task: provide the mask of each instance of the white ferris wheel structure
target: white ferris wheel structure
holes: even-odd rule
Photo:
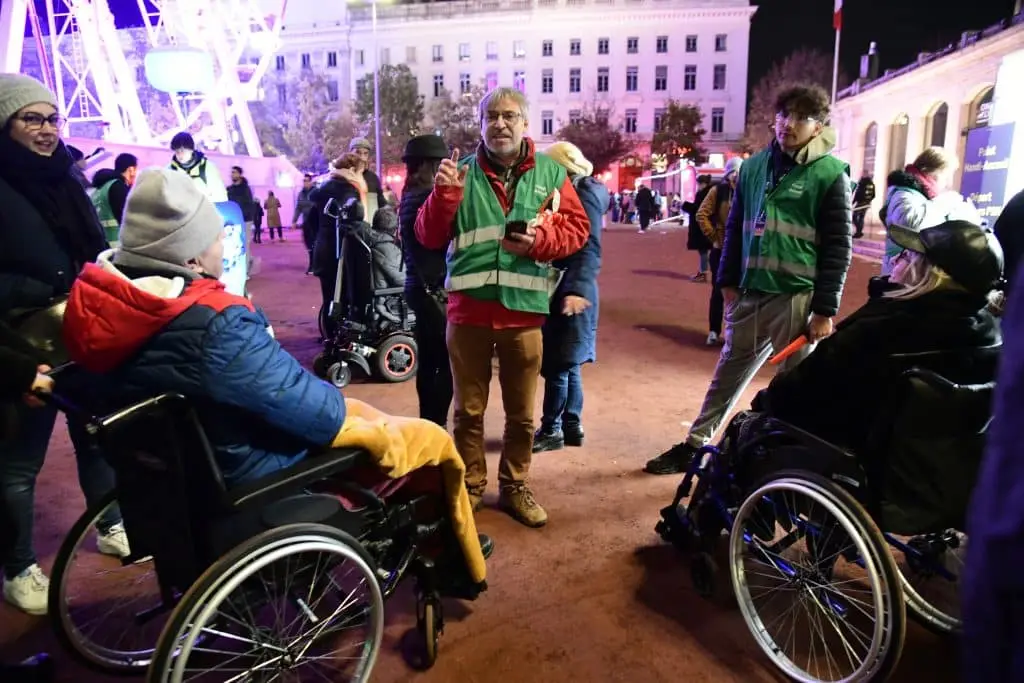
[[[142,145],[166,145],[177,130],[198,130],[206,146],[227,154],[234,154],[238,142],[249,156],[263,156],[248,103],[258,98],[258,86],[276,52],[287,0],[276,0],[275,12],[267,13],[259,0],[136,0],[145,30],[146,67],[138,71],[127,56],[107,0],[47,0],[38,4],[33,0],[1,0],[0,5],[0,54],[3,72],[21,72],[26,35],[34,42],[44,82],[56,93],[59,107],[73,129],[80,123],[101,124],[105,141]],[[138,76],[145,71],[149,80],[150,57],[158,57],[164,71],[181,66],[171,80],[182,84],[167,92],[178,125],[167,130],[154,132],[139,96]],[[200,65],[210,72],[199,87],[188,86],[189,71]]]

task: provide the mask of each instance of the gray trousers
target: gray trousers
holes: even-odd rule
[[[795,338],[806,331],[809,319],[812,290],[791,294],[775,294],[747,291],[725,310],[725,341],[713,378],[710,383],[699,415],[694,421],[686,440],[689,445],[699,448],[711,440],[752,379],[770,357],[783,349]],[[814,345],[808,344],[777,367],[782,372],[796,365],[812,351]]]

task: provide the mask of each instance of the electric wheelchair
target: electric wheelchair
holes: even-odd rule
[[[48,607],[59,640],[88,667],[107,673],[141,675],[148,670],[149,682],[300,680],[368,681],[381,647],[385,602],[408,574],[415,577],[418,643],[409,663],[420,669],[433,665],[444,624],[441,596],[472,600],[487,586],[471,582],[445,507],[436,494],[388,483],[393,493],[375,493],[360,483],[372,466],[366,451],[339,448],[311,455],[293,467],[230,489],[226,487],[194,407],[181,395],[163,394],[89,421],[89,432],[116,472],[117,489],[81,516],[64,541],[53,566]],[[111,506],[119,505],[133,555],[119,561],[95,552],[95,524]],[[62,400],[58,404],[65,412],[82,410]],[[481,536],[485,557],[493,546]],[[322,484],[330,477],[330,493]]]
[[[338,207],[332,198],[325,208],[325,215],[335,221],[339,250],[338,270],[334,298],[320,309],[318,319],[321,337],[324,341],[323,351],[314,358],[313,367],[314,373],[342,389],[350,383],[354,367],[365,376],[375,377],[390,383],[404,382],[414,378],[418,367],[418,350],[415,338],[415,317],[404,298],[404,287],[376,288],[371,245],[347,217],[348,207]]]
[[[964,519],[982,455],[994,383],[958,384],[924,367],[912,365],[886,393],[874,424],[867,426],[869,448],[858,457],[801,429],[765,414],[746,412],[734,417],[718,446],[706,446],[692,462],[671,504],[662,510],[656,533],[689,555],[693,587],[705,598],[715,594],[720,537],[728,534],[728,573],[742,616],[761,649],[788,678],[805,683],[821,681],[886,681],[899,663],[905,634],[906,610],[924,626],[939,633],[956,633],[961,627],[958,584],[967,542]],[[809,644],[797,642],[806,635],[813,639]]]

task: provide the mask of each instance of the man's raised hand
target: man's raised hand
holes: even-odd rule
[[[459,156],[459,149],[453,149],[451,157],[442,160],[435,177],[435,184],[445,186],[464,187],[466,178],[468,171],[468,165],[460,169],[457,164]]]

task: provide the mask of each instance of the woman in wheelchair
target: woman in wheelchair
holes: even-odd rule
[[[227,293],[217,278],[222,272],[222,221],[216,209],[184,175],[163,169],[142,170],[128,199],[121,229],[121,245],[86,267],[68,302],[64,330],[72,361],[99,378],[94,383],[97,403],[108,412],[166,393],[182,395],[194,410],[226,490],[266,492],[259,484],[296,470],[308,477],[320,457],[330,466],[346,450],[363,450],[366,458],[312,487],[337,494],[345,509],[358,511],[360,502],[347,494],[350,484],[378,499],[404,501],[428,494],[428,505],[444,517],[443,533],[425,538],[423,547],[437,562],[439,587],[424,590],[471,598],[486,588],[484,561],[494,545],[476,532],[462,480],[461,462],[445,430],[425,421],[388,417],[359,402],[344,399],[339,391],[301,367],[275,340],[266,316],[246,299]],[[123,509],[131,492],[119,491]],[[439,605],[427,598],[435,618]]]
[[[1003,253],[992,232],[967,222],[953,221],[917,232],[894,225],[889,235],[902,248],[890,276],[871,280],[868,302],[838,325],[834,334],[821,342],[809,357],[789,371],[779,375],[754,398],[753,410],[767,413],[855,453],[862,450],[887,388],[912,366],[924,366],[951,381],[964,384],[983,383],[994,379],[1001,336],[997,320],[987,309],[989,294],[1001,284]]]

